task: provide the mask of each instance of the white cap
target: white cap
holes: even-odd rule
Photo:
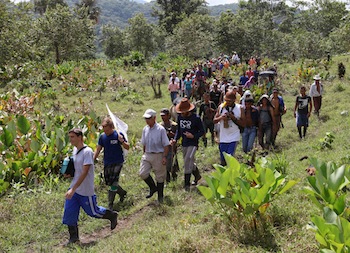
[[[157,114],[155,110],[151,109],[147,109],[144,114],[143,117],[146,118],[150,118],[156,116],[156,114]]]

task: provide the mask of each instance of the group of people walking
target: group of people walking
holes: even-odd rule
[[[199,146],[199,142],[202,138],[205,148],[208,144],[206,133],[210,130],[212,146],[218,143],[221,164],[226,165],[224,153],[234,155],[238,144],[241,139],[243,152],[248,153],[253,149],[256,137],[261,147],[266,150],[275,145],[276,138],[282,122],[282,115],[286,113],[286,106],[276,87],[270,96],[265,94],[261,96],[256,104],[252,93],[248,90],[244,91],[238,87],[230,85],[225,78],[220,84],[216,81],[211,85],[210,92],[203,93],[203,101],[199,106],[199,113],[197,114],[196,107],[185,94],[175,108],[177,115],[176,122],[171,120],[170,110],[166,108],[161,109],[160,114],[163,122],[157,123],[157,111],[148,108],[143,114],[146,124],[142,131],[141,143],[143,147],[143,153],[140,163],[139,176],[147,184],[149,191],[145,198],[151,198],[156,192],[159,204],[164,201],[164,183],[177,178],[178,168],[174,170],[174,165],[177,160],[177,144],[181,138],[182,151],[184,163],[184,189],[189,192],[191,184],[196,185],[201,178],[201,175],[195,161],[195,156]],[[115,130],[114,125],[111,118],[107,117],[102,122],[103,133],[99,138],[95,152],[89,147],[84,144],[82,130],[77,128],[72,129],[69,133],[70,142],[74,146],[73,153],[75,172],[68,191],[65,195],[65,202],[63,220],[63,224],[67,225],[70,236],[68,243],[79,242],[78,221],[80,206],[89,216],[110,220],[112,230],[116,227],[118,214],[114,209],[115,196],[118,194],[121,202],[123,202],[128,192],[119,185],[119,177],[125,160],[123,149],[128,150],[130,146],[124,134]],[[296,98],[294,113],[300,138],[305,138],[308,122],[312,109],[312,99],[314,104],[316,114],[318,115],[322,102],[323,87],[320,81],[321,77],[316,75],[310,89],[310,96],[306,95],[306,87],[300,87],[300,93]],[[108,193],[108,208],[98,206],[94,189],[94,163],[103,149],[104,155],[103,159],[105,184],[109,186]],[[170,98],[175,99],[179,94],[175,95]],[[191,175],[195,177],[191,183]]]

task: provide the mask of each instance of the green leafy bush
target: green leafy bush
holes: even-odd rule
[[[311,164],[315,167],[316,171],[315,176],[311,176],[307,178],[310,186],[304,188],[304,192],[306,192],[314,204],[322,210],[326,206],[332,210],[338,215],[342,215],[346,209],[346,199],[347,193],[341,190],[345,187],[350,183],[346,173],[346,166],[342,166],[337,168],[336,164],[331,162],[327,163],[322,162],[314,158],[310,159]]]
[[[320,245],[320,252],[327,253],[335,252],[336,253],[348,253],[350,249],[350,222],[346,219],[338,215],[328,207],[324,207],[323,212],[323,216],[319,216],[315,215],[312,219],[312,224],[309,225],[308,228],[314,230],[316,233],[316,238]]]
[[[308,177],[309,186],[304,188],[304,190],[315,205],[323,212],[323,216],[314,215],[311,219],[312,223],[307,227],[316,232],[315,236],[321,250],[320,252],[326,252],[347,253],[350,249],[350,224],[349,220],[350,214],[350,209],[346,207],[347,205],[346,199],[347,195],[345,188],[349,183],[349,168],[343,165],[344,166],[337,167],[335,163],[330,162],[326,164],[314,158],[310,159],[311,163],[316,169],[315,176]]]
[[[334,141],[335,137],[331,132],[327,132],[325,136],[326,137],[321,138],[319,141],[320,146],[319,146],[321,150],[328,149],[332,149],[332,144]]]
[[[208,186],[198,186],[198,188],[205,198],[216,207],[218,211],[225,215],[229,220],[233,221],[235,216],[243,215],[248,218],[253,217],[253,220],[258,217],[264,215],[271,202],[279,195],[281,195],[298,182],[292,180],[287,181],[286,176],[274,169],[270,163],[255,164],[255,168],[250,168],[245,164],[241,164],[232,156],[225,154],[227,166],[215,165],[213,167],[217,170],[205,178]]]

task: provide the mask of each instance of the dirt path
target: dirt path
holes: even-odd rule
[[[101,230],[97,230],[91,234],[84,234],[80,235],[80,241],[79,245],[83,247],[87,247],[92,246],[98,242],[100,240],[108,237],[125,229],[129,229],[138,218],[142,217],[147,210],[149,210],[151,205],[155,205],[152,203],[148,205],[143,207],[142,208],[131,215],[122,219],[118,220],[118,224],[116,228],[113,230],[111,230],[109,225],[104,226]],[[65,241],[56,246],[59,248],[63,248],[66,247],[65,243],[66,245],[67,240]],[[30,253],[34,251],[32,251],[27,251],[27,253]]]

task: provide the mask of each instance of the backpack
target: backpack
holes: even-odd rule
[[[62,174],[66,174],[72,176],[70,177],[74,177],[75,172],[74,161],[73,156],[69,156],[71,157],[66,157],[63,161],[62,166],[60,170],[61,175]],[[79,151],[75,154],[77,155],[85,148],[88,146],[85,146],[78,150]]]

